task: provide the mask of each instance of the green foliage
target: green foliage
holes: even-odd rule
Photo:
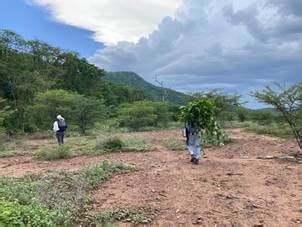
[[[153,149],[151,140],[147,138],[142,138],[138,137],[134,138],[128,138],[122,139],[115,137],[108,137],[110,138],[102,137],[98,137],[96,145],[96,150],[99,152],[105,153],[110,152],[128,152],[135,151],[140,152],[149,151]]]
[[[44,206],[38,202],[34,200],[31,204],[27,205],[23,205],[15,201],[11,202],[0,198],[0,225],[3,226],[53,226],[54,224],[52,218],[52,212]]]
[[[104,141],[103,141],[97,145],[97,149],[103,149],[107,151],[114,151],[121,150],[124,146],[124,144],[122,140],[116,137],[112,137],[114,138],[110,138]]]
[[[274,90],[268,86],[264,90],[260,92],[256,92],[252,94],[259,101],[268,104],[272,106],[281,113],[285,120],[289,125],[296,140],[301,150],[302,148],[302,83],[298,83],[300,84],[293,85],[287,88],[284,88],[277,84],[277,88]]]
[[[45,148],[39,151],[35,154],[35,158],[38,160],[47,160],[49,161],[63,159],[67,159],[73,156],[70,150],[71,147],[67,145],[60,145],[53,148]]]
[[[89,201],[89,191],[106,180],[114,173],[123,173],[133,171],[134,167],[132,166],[105,161],[94,167],[88,167],[78,171],[72,172],[65,172],[63,171],[49,175],[39,176],[28,176],[20,178],[10,178],[0,177],[0,225],[3,224],[22,226],[63,226],[70,226],[80,214],[81,210]]]
[[[203,129],[205,129],[208,139],[209,137],[208,141],[212,142],[215,144],[219,145],[223,145],[225,141],[226,136],[227,137],[225,133],[220,127],[215,119],[215,113],[217,108],[216,107],[211,99],[206,98],[202,98],[198,100],[196,100],[191,102],[186,106],[181,107],[181,113],[180,118],[185,122],[193,122],[197,130],[200,131]]]
[[[255,111],[251,112],[249,118],[253,121],[258,122],[260,124],[271,124],[271,123],[276,121],[277,117],[272,111],[264,110],[257,110],[259,111]]]
[[[146,127],[166,127],[168,122],[170,118],[170,113],[168,112],[168,108],[167,104],[163,103],[147,101],[141,101],[128,104],[123,104],[118,111],[118,116],[119,122],[121,127],[127,127],[133,130],[137,130]]]
[[[144,221],[150,222],[152,221],[151,218],[147,217],[147,216],[144,212],[136,210],[130,209],[117,209],[115,210],[110,210],[106,212],[102,213],[98,215],[94,218],[94,222],[99,223],[104,223],[106,224],[112,222],[119,221],[123,221],[130,220],[135,223],[138,224]]]
[[[203,99],[209,100],[212,102],[215,107],[215,109],[213,110],[216,117],[221,117],[223,120],[224,118],[225,113],[229,113],[240,106],[239,99],[240,101],[240,96],[232,95],[228,95],[224,94],[218,90],[212,90],[212,91],[205,93],[196,93],[192,95],[193,102],[194,100],[198,100]]]
[[[246,128],[247,130],[258,133],[259,134],[263,134],[275,136],[283,138],[288,138],[292,137],[292,132],[288,124],[284,123],[279,123],[273,122],[269,124],[265,124],[265,125],[254,122],[251,122]]]
[[[158,87],[152,84],[145,81],[145,80],[135,73],[131,72],[108,72],[104,78],[109,81],[120,84],[132,87],[139,90],[143,90],[146,95],[156,101],[162,101],[162,97],[163,93],[166,97],[165,98],[169,103],[177,105],[182,105],[186,104],[188,99],[189,99],[189,96],[179,92],[170,89]]]
[[[153,141],[149,138],[144,138],[136,137],[134,138],[129,138],[123,139],[124,146],[124,150],[135,151],[140,152],[149,151],[153,149],[152,142]]]
[[[50,125],[57,113],[64,115],[83,133],[107,113],[110,117],[114,114],[113,107],[122,103],[148,99],[150,98],[141,90],[131,88],[122,85],[118,85],[102,80],[105,72],[83,59],[76,53],[59,49],[37,40],[26,40],[16,33],[6,30],[0,30],[0,126],[10,130],[26,132],[49,129]],[[2,99],[6,100],[5,107],[1,106]],[[107,106],[105,109],[104,102]],[[74,104],[78,101],[78,105]]]
[[[31,125],[35,125],[36,128],[43,129],[50,129],[49,125],[53,122],[56,116],[60,113],[64,116],[66,116],[67,123],[75,125],[79,128],[81,133],[85,133],[88,128],[93,126],[96,121],[102,119],[104,112],[104,107],[101,100],[99,100],[93,97],[86,97],[82,95],[75,93],[70,92],[63,90],[50,90],[46,92],[38,94],[35,104],[28,108],[27,112],[28,114],[28,120],[31,121]]]
[[[104,161],[104,162],[97,166],[93,167],[88,167],[82,170],[81,173],[82,174],[90,189],[91,189],[95,187],[106,180],[114,173],[127,173],[135,170],[135,167],[130,165],[125,165],[125,164],[107,161]]]

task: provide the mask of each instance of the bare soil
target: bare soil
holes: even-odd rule
[[[170,151],[159,144],[160,139],[169,138],[183,139],[179,130],[151,132],[129,133],[125,135],[130,137],[143,136],[153,138],[157,144],[157,150],[145,153],[117,153],[94,157],[79,157],[71,159],[51,162],[35,161],[28,157],[0,158],[0,176],[17,176],[59,169],[75,170],[88,165],[96,164],[103,160],[113,160],[136,165],[137,171],[122,175],[116,175],[92,193],[93,199],[91,206],[91,212],[95,213],[117,208],[146,209],[151,211],[154,219],[152,224],[167,225],[192,225],[213,226],[217,225],[244,226],[302,226],[302,167],[301,162],[291,162],[274,159],[258,159],[260,157],[289,155],[298,149],[294,141],[247,133],[240,129],[229,130],[233,142],[222,147],[215,147],[205,148],[207,158],[202,159],[199,165],[195,165],[190,162],[186,151]]]

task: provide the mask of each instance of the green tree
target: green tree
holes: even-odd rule
[[[284,88],[277,84],[275,85],[278,86],[274,89],[268,86],[264,90],[251,94],[259,101],[268,104],[272,106],[281,113],[285,120],[289,125],[298,144],[300,149],[302,149],[302,83],[298,83],[300,84],[293,85],[288,88]]]
[[[44,130],[50,128],[52,123],[55,119],[58,114],[62,114],[66,119],[68,123],[74,125],[78,127],[81,133],[85,133],[88,128],[94,125],[95,122],[100,119],[104,116],[104,107],[101,100],[99,100],[93,97],[86,97],[77,93],[73,92],[69,92],[64,90],[50,90],[44,93],[41,93],[37,96],[35,104],[28,108],[27,112],[28,120],[28,125],[30,125],[36,129],[40,129]]]
[[[148,101],[139,101],[137,102],[124,104],[119,108],[118,113],[118,117],[121,127],[128,127],[135,130],[146,127],[165,127],[170,119],[170,114],[168,111],[168,106],[164,103]]]
[[[85,97],[81,95],[79,95],[74,101],[73,105],[72,114],[73,120],[75,123],[79,128],[81,133],[85,134],[87,129],[93,126],[94,126],[95,122],[104,118],[105,108],[103,104],[103,102],[96,98],[92,97]]]

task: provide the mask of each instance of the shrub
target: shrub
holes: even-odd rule
[[[95,150],[102,152],[101,153],[111,152],[115,152],[117,151],[122,152],[137,151],[139,152],[144,151],[148,151],[153,149],[151,140],[147,138],[132,138],[122,139],[115,137],[111,137],[107,138],[103,137],[98,137]]]
[[[118,111],[118,115],[119,123],[120,127],[127,127],[133,130],[137,130],[146,127],[166,127],[168,122],[170,119],[170,115],[167,104],[163,103],[148,101],[140,101],[138,102],[130,103],[122,105]]]
[[[38,160],[46,160],[50,161],[54,160],[65,159],[72,157],[72,154],[70,150],[70,146],[66,145],[60,145],[54,148],[45,148],[39,151],[35,154],[35,158]]]
[[[116,137],[109,137],[111,138],[103,139],[98,138],[98,139],[96,147],[97,150],[114,151],[122,149],[124,146],[124,144],[122,140]]]

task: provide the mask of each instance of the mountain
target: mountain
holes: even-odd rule
[[[135,73],[133,72],[107,72],[104,79],[111,82],[119,84],[126,85],[133,88],[143,90],[147,95],[151,96],[154,100],[161,101],[164,99],[165,100],[173,104],[176,104],[181,105],[186,104],[189,97],[189,96],[180,92],[175,91],[171,89],[159,87],[147,82],[141,77]]]

